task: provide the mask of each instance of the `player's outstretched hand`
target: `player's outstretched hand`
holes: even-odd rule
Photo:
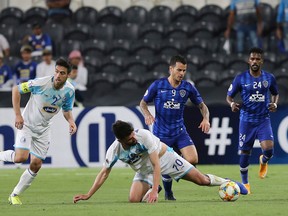
[[[275,103],[269,103],[268,108],[270,112],[276,112],[277,108],[277,104]]]
[[[204,119],[203,119],[198,128],[201,128],[202,132],[207,134],[209,132],[210,128],[210,122],[208,120]]]
[[[73,199],[73,202],[76,203],[81,200],[88,200],[90,197],[86,194],[81,194],[79,195],[75,195]]]

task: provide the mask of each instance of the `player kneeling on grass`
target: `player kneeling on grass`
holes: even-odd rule
[[[98,175],[97,175],[93,185],[87,194],[82,194],[74,196],[74,204],[80,200],[88,200],[102,185],[106,181],[113,166],[118,159],[130,165],[131,168],[136,172],[130,191],[129,202],[140,202],[144,199],[149,203],[157,202],[158,198],[158,187],[161,178],[161,174],[166,174],[178,181],[182,179],[193,182],[198,185],[213,186],[218,186],[229,180],[210,174],[203,174],[187,161],[176,153],[174,151],[148,130],[144,129],[139,129],[135,130],[130,123],[118,120],[113,125],[113,132],[117,139],[112,144],[107,151],[104,166]],[[237,183],[241,189],[241,194],[247,194],[247,191],[243,184]]]

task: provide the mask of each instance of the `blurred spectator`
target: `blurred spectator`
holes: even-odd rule
[[[79,89],[79,86],[76,80],[78,73],[78,67],[76,65],[72,65],[72,69],[69,75],[68,81],[74,86],[75,90],[75,97],[74,106],[79,107],[84,107],[82,103],[83,103],[84,99],[81,92],[81,89]]]
[[[36,78],[47,76],[49,76],[53,75],[55,70],[55,66],[56,62],[53,59],[51,50],[43,50],[42,56],[42,60],[44,60],[38,64],[36,68]]]
[[[87,86],[88,78],[88,72],[87,68],[83,65],[82,56],[79,50],[73,50],[69,55],[69,60],[71,64],[78,67],[78,74],[75,80],[77,82],[78,88],[79,90],[83,90],[82,91],[87,89],[86,84]]]
[[[29,45],[25,45],[21,47],[20,51],[22,60],[15,65],[14,73],[16,80],[16,84],[28,81],[30,79],[34,79],[36,76],[36,71],[37,63],[33,61],[32,62],[32,57],[31,52],[32,54],[32,49]]]
[[[46,4],[48,8],[48,18],[47,23],[53,23],[70,24],[71,22],[72,11],[70,10],[70,6],[71,0],[46,0]]]
[[[0,52],[1,52],[3,53],[5,57],[10,55],[10,48],[9,43],[3,34],[0,34]]]
[[[13,84],[13,74],[11,68],[7,65],[5,64],[3,60],[4,56],[2,52],[0,52],[0,91],[11,91]]]
[[[262,20],[259,7],[259,0],[231,0],[230,13],[228,19],[227,28],[224,34],[225,38],[229,39],[232,27],[235,22],[236,37],[237,41],[236,43],[237,45],[237,52],[243,53],[244,49],[244,43],[247,36],[249,37],[252,47],[258,47],[258,40],[262,33],[263,28],[262,24]]]
[[[28,42],[30,46],[31,46],[33,50],[32,52],[32,56],[41,56],[44,49],[47,50],[51,50],[52,52],[52,43],[51,39],[49,35],[42,32],[42,28],[40,24],[38,23],[36,23],[32,25],[32,28],[33,34],[29,36],[26,36],[23,40],[23,44],[27,43]]]
[[[281,0],[278,8],[277,21],[277,23],[276,36],[279,41],[278,46],[281,52],[287,52],[288,50],[288,0]]]

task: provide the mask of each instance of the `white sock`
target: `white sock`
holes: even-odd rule
[[[0,161],[10,162],[14,162],[15,152],[14,150],[5,150],[7,151],[0,152]]]
[[[23,192],[30,186],[32,182],[35,178],[37,174],[37,173],[32,172],[29,168],[27,169],[26,169],[20,178],[19,182],[18,183],[15,187],[11,195],[19,195]]]
[[[225,182],[230,181],[229,179],[225,179],[214,175],[212,174],[205,174],[209,177],[210,181],[210,185],[213,186],[219,186]]]

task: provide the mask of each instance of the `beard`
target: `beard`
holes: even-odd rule
[[[260,67],[261,66],[255,64],[251,66],[250,65],[250,69],[254,72],[255,72],[259,71]]]

